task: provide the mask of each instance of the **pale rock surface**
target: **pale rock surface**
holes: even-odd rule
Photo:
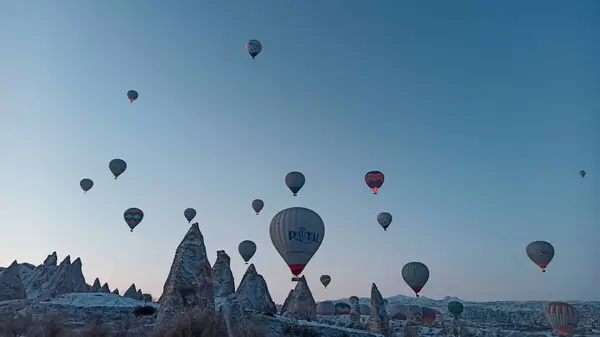
[[[373,282],[371,293],[371,311],[368,323],[368,330],[373,333],[377,333],[386,336],[390,336],[389,327],[389,319],[382,296],[377,287]]]
[[[356,329],[361,329],[363,328],[361,324],[361,318],[360,305],[358,301],[352,301],[351,305],[350,318],[351,322],[350,327]]]
[[[112,292],[112,294],[116,295],[120,295],[118,288],[115,288]]]
[[[212,272],[214,281],[214,294],[216,297],[227,296],[233,293],[235,288],[234,277],[230,265],[230,258],[223,249],[222,250],[217,251],[217,258],[212,268]]]
[[[335,306],[333,302],[329,301],[322,301],[324,302],[319,302],[317,305],[317,315],[328,316],[335,315]]]
[[[177,249],[168,276],[163,288],[163,292],[159,300],[161,307],[158,311],[155,328],[159,331],[167,327],[174,317],[193,309],[198,309],[209,312],[214,311],[215,304],[213,286],[212,269],[207,257],[203,236],[197,223],[193,223]]]
[[[106,283],[104,283],[100,289],[99,292],[102,293],[109,293],[111,292],[108,284]]]
[[[137,291],[135,283],[133,283],[127,290],[124,294],[123,296],[126,297],[134,299],[137,299]]]
[[[97,293],[99,292],[101,288],[101,284],[99,278],[96,278],[93,283],[89,291],[91,293]]]
[[[283,304],[280,311],[279,312],[280,315],[282,315],[286,312],[293,297],[293,295],[294,289],[291,289]]]
[[[285,317],[289,317],[309,321],[316,319],[316,303],[304,276],[302,276],[298,282],[293,292],[292,297],[289,303],[289,306],[283,315]]]
[[[20,267],[16,260],[8,267],[0,272],[0,302],[10,300],[27,299],[26,289],[20,277]]]
[[[39,298],[44,299],[54,298],[59,295],[71,293],[83,293],[89,291],[89,286],[85,283],[85,279],[82,272],[82,264],[80,259],[78,257],[72,264],[68,254],[63,261],[59,265],[49,281],[43,284],[39,292]]]
[[[256,311],[264,314],[275,315],[277,311],[275,304],[272,299],[266,282],[262,275],[258,274],[254,265],[255,264],[250,264],[239,285],[236,294],[242,308]]]
[[[37,266],[32,272],[29,276],[24,282],[26,289],[27,294],[29,298],[37,298],[42,287],[46,283],[47,283],[54,274],[57,268],[57,256],[56,252],[54,252],[46,257],[42,265]]]

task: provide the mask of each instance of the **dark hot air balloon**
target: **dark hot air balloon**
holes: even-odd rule
[[[133,90],[129,90],[127,93],[127,96],[131,103],[133,103],[139,96],[137,91]]]
[[[377,194],[379,190],[382,186],[384,182],[384,175],[382,172],[378,171],[369,171],[365,176],[365,182],[370,189],[372,190],[374,194]]]

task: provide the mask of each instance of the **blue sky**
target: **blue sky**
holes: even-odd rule
[[[270,242],[268,227],[273,214],[290,206],[307,206],[320,214],[327,225],[323,244],[304,272],[317,300],[368,295],[374,281],[385,296],[411,293],[399,274],[406,261],[427,263],[432,275],[422,294],[436,299],[448,295],[472,300],[545,299],[599,299],[600,272],[597,267],[600,208],[600,116],[599,112],[600,32],[598,1],[504,1],[500,6],[484,1],[435,2],[333,0],[327,1],[182,1],[175,5],[158,1],[110,1],[96,2],[5,2],[0,11],[0,151],[5,163],[0,168],[0,266],[16,259],[38,264],[52,251],[81,258],[88,283],[96,277],[122,290],[133,283],[156,296],[160,295],[176,247],[188,229],[182,210],[196,207],[211,262],[223,248],[232,256],[232,267],[238,283],[245,269],[236,247],[241,240],[254,240],[259,247],[253,261],[264,276],[275,300],[281,303],[292,286],[289,270]],[[557,254],[545,275],[526,257],[525,246],[534,239],[553,242]],[[284,175],[293,169],[304,173],[308,181],[296,198],[284,185]],[[378,169],[387,175],[381,194],[374,196],[363,182],[365,172]],[[140,207],[147,215],[134,233],[130,233],[122,217],[128,207]],[[107,165],[114,158],[125,158],[130,168],[115,182]],[[243,47],[248,39],[260,39],[264,51],[252,61]],[[385,210],[395,217],[387,233],[378,226],[375,216]],[[86,176],[94,180],[96,186],[84,197],[78,181]],[[255,216],[250,206],[255,197],[266,201],[262,215]],[[131,105],[124,94],[135,88],[141,97]],[[327,291],[319,283],[320,274],[333,276]],[[577,173],[583,168],[589,173],[583,180]]]

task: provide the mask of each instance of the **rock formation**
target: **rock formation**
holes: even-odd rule
[[[310,321],[316,319],[316,305],[315,301],[304,276],[303,275],[298,282],[294,290],[288,307],[283,316]]]
[[[43,284],[39,292],[39,298],[44,299],[48,299],[53,298],[59,295],[70,293],[83,293],[89,291],[89,286],[85,283],[85,279],[82,272],[82,264],[80,259],[78,257],[72,264],[68,254],[63,261],[58,266],[48,282]]]
[[[118,288],[115,288],[112,292],[112,294],[116,295],[120,295]]]
[[[143,294],[141,290],[142,289],[138,289],[136,293],[136,299],[142,301],[143,299]]]
[[[153,299],[151,295],[149,294],[143,294],[142,296],[142,300],[145,302],[152,302]]]
[[[368,328],[369,332],[373,333],[377,333],[387,337],[390,336],[389,325],[389,319],[382,296],[377,287],[373,282],[372,286],[371,297],[371,311],[368,323]]]
[[[134,282],[127,290],[123,295],[125,297],[131,298],[133,299],[137,299],[137,290]]]
[[[240,283],[236,292],[236,295],[240,304],[243,309],[250,309],[262,313],[270,315],[275,315],[277,311],[275,304],[273,301],[269,292],[267,284],[262,275],[258,274],[255,268],[254,264],[250,264]]]
[[[54,274],[57,268],[57,256],[56,252],[54,252],[46,257],[42,265],[37,266],[32,272],[29,276],[24,282],[26,289],[27,294],[29,298],[37,298],[42,287],[46,283],[47,283]]]
[[[16,260],[8,267],[0,272],[0,301],[23,299],[27,298],[26,290],[24,285],[20,277],[20,267]]]
[[[199,309],[205,312],[214,312],[214,299],[212,270],[207,257],[203,236],[200,231],[198,223],[193,223],[176,250],[169,274],[163,288],[163,292],[159,300],[161,306],[158,312],[155,327],[158,331],[165,328],[175,317],[194,309]]]
[[[102,293],[110,293],[109,285],[106,283],[104,283],[100,289],[99,292]]]
[[[361,320],[360,305],[358,301],[352,301],[350,314],[350,318],[351,322],[350,327],[356,329],[362,329]]]
[[[336,315],[345,315],[350,314],[352,307],[348,304],[343,302],[339,302],[335,304],[335,309]],[[354,302],[357,303],[359,302]]]
[[[96,278],[94,281],[92,286],[89,291],[91,293],[97,293],[99,292],[101,288],[101,284],[99,278]]]
[[[234,278],[230,265],[230,258],[223,249],[222,250],[217,251],[217,258],[215,263],[212,268],[212,272],[214,281],[214,296],[216,297],[227,296],[234,293],[235,289]]]
[[[282,315],[286,312],[293,297],[293,295],[294,289],[291,289],[283,304],[279,313],[281,315]]]
[[[329,301],[324,301],[317,304],[317,315],[327,316],[331,315],[335,315],[335,306],[333,302]]]
[[[369,305],[365,304],[359,304],[360,308],[360,315],[370,315],[371,309]]]

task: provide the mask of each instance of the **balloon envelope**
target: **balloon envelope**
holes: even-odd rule
[[[586,173],[586,172],[582,170],[582,171],[579,172],[579,173],[582,178],[585,177]]]
[[[109,162],[109,168],[116,180],[122,173],[124,173],[127,168],[127,165],[125,161],[121,159],[114,159]]]
[[[319,248],[324,238],[325,227],[323,221],[319,215],[312,210],[301,207],[291,207],[283,210],[276,214],[271,221],[269,230],[272,243],[281,256],[289,267],[293,275],[297,276],[301,274],[305,267]]]
[[[135,101],[139,96],[136,90],[130,90],[127,92],[127,96],[130,101],[131,102]]]
[[[419,297],[419,293],[428,281],[430,274],[428,269],[426,265],[420,262],[409,262],[403,266],[402,271],[402,276],[404,280],[415,293],[417,297]]]
[[[296,196],[300,189],[304,186],[305,182],[305,176],[300,172],[293,171],[293,172],[288,173],[285,178],[285,182],[287,186],[292,192],[294,196]]]
[[[239,253],[242,257],[246,263],[252,258],[255,253],[257,249],[257,248],[256,244],[252,241],[248,240],[244,240],[238,245],[238,249]]]
[[[575,307],[567,303],[561,302],[551,302],[546,305],[545,310],[545,315],[548,321],[552,327],[554,331],[562,335],[570,335],[577,326],[579,322],[579,314]]]
[[[253,209],[256,213],[258,215],[263,208],[264,206],[264,202],[260,199],[254,199],[252,203],[252,207]]]
[[[252,57],[254,59],[257,55],[261,53],[262,49],[262,45],[258,40],[252,39],[247,42],[246,46],[245,46],[248,52]]]
[[[94,184],[92,180],[87,178],[85,178],[80,181],[80,186],[84,192],[85,193],[90,190],[93,186]]]
[[[384,175],[382,172],[378,171],[369,171],[365,176],[365,182],[370,189],[372,190],[374,194],[377,194],[379,190],[382,186],[384,182]]]
[[[552,260],[555,253],[554,247],[549,242],[543,241],[534,241],[527,245],[526,249],[526,253],[530,259],[544,271]]]
[[[331,281],[331,277],[328,275],[323,275],[320,277],[320,281],[324,286],[326,289],[327,287]]]
[[[189,223],[194,219],[197,213],[195,209],[193,208],[188,208],[184,210],[184,216],[188,222]]]
[[[449,313],[451,314],[454,319],[459,319],[464,309],[464,305],[461,302],[457,301],[450,301],[447,306],[448,308]]]
[[[143,220],[144,214],[140,209],[136,208],[128,208],[124,213],[124,218],[131,231]]]
[[[377,219],[378,222],[382,228],[386,231],[392,221],[392,216],[390,213],[386,212],[382,212],[378,214]]]
[[[431,308],[427,307],[422,307],[422,321],[425,323],[430,324],[434,322],[436,320],[437,314],[435,310]]]

